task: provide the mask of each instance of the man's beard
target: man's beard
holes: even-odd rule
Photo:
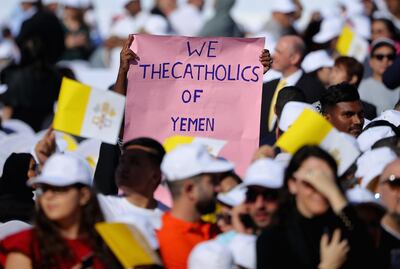
[[[195,206],[196,206],[197,211],[202,215],[203,215],[215,212],[216,206],[216,199],[214,198],[210,198],[212,199],[206,200],[198,201]]]

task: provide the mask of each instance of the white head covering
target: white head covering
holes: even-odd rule
[[[388,147],[380,147],[382,148],[373,149],[366,152],[358,158],[357,163],[357,170],[355,175],[357,178],[361,178],[361,186],[366,189],[373,179],[381,174],[386,166],[393,161],[397,159],[397,155]]]
[[[219,243],[215,240],[209,240],[201,243],[195,246],[190,255],[188,259],[188,268],[191,269],[231,269],[235,268],[232,255],[228,249],[228,248]]]
[[[308,53],[302,62],[301,66],[303,70],[307,73],[309,73],[319,69],[323,67],[333,67],[334,65],[334,61],[328,54],[325,50],[317,50],[319,51],[315,51]]]
[[[327,42],[339,36],[342,30],[344,24],[343,19],[339,18],[336,18],[330,17],[325,19],[324,19],[321,24],[320,31],[313,37],[313,41],[320,44],[323,43]]]
[[[229,245],[229,249],[231,250],[235,264],[248,269],[256,269],[256,243],[257,237],[254,235],[241,234],[237,234],[232,240]]]
[[[346,191],[346,196],[349,202],[352,203],[356,204],[365,203],[375,203],[379,204],[379,200],[375,198],[375,196],[372,192],[367,189],[360,186],[361,185],[356,185],[355,187],[350,189]]]
[[[229,206],[234,207],[241,204],[245,201],[246,192],[246,188],[242,185],[244,184],[239,184],[229,191],[224,193],[219,193],[217,196],[218,201],[219,201]]]
[[[283,186],[284,168],[281,164],[274,160],[269,158],[262,158],[252,163],[246,172],[244,183],[245,186],[261,186],[267,188],[271,188],[275,189],[279,188]]]
[[[270,10],[273,12],[290,13],[295,12],[297,9],[296,5],[294,4],[292,0],[280,0],[278,1],[273,1],[271,5]]]

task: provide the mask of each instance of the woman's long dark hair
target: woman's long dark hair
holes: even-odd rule
[[[34,223],[34,235],[37,240],[39,248],[39,252],[34,253],[33,268],[48,269],[57,268],[61,260],[66,261],[74,259],[73,253],[60,234],[56,225],[47,218],[42,208],[38,205]],[[104,220],[95,192],[90,190],[91,196],[87,204],[82,207],[79,232],[79,237],[87,242],[93,251],[94,256],[100,260],[104,264],[106,268],[122,268],[95,229],[95,224]],[[79,190],[87,186],[78,183],[75,187]]]
[[[272,224],[277,225],[282,224],[291,212],[293,212],[289,209],[295,207],[295,200],[293,195],[289,192],[288,185],[289,180],[293,180],[293,174],[298,170],[305,160],[311,157],[315,157],[324,161],[328,164],[334,173],[337,185],[340,189],[340,186],[337,177],[337,166],[336,162],[331,155],[324,150],[317,146],[312,145],[308,145],[301,148],[294,154],[289,163],[285,171],[284,179],[284,183],[279,200],[279,206],[277,211],[272,217]]]

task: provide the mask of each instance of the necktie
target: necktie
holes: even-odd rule
[[[274,128],[277,118],[275,112],[275,107],[278,95],[281,89],[286,86],[286,81],[283,79],[281,79],[278,84],[275,91],[271,101],[269,112],[268,127],[269,131],[271,132]]]

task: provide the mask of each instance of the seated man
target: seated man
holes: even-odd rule
[[[328,89],[323,95],[321,99],[321,106],[322,112],[326,119],[337,129],[342,132],[344,132],[356,137],[361,133],[364,122],[364,110],[357,89],[353,86],[347,83],[342,83],[329,87]]]

